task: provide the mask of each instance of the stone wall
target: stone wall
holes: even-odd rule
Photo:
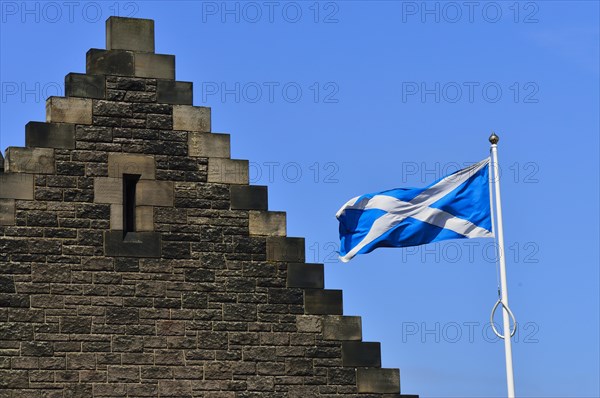
[[[305,264],[304,238],[286,237],[286,213],[268,211],[267,186],[248,186],[248,161],[230,159],[230,135],[211,133],[211,108],[193,106],[192,83],[175,81],[175,56],[154,53],[154,20],[111,17],[107,22],[107,50],[91,49],[87,54],[86,74],[70,73],[65,77],[65,97],[50,97],[46,105],[46,122],[29,122],[25,127],[26,148],[8,147],[0,175],[0,397],[207,397],[399,397],[399,370],[381,368],[380,343],[362,341],[360,316],[343,316],[342,291],[325,289],[323,264]]]

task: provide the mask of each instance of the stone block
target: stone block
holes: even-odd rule
[[[112,50],[90,49],[86,55],[86,73],[92,75],[109,75],[134,76],[134,56],[133,52],[120,50]]]
[[[137,206],[135,210],[136,214],[135,213],[136,231],[143,232],[150,231],[154,231],[154,208],[151,206]]]
[[[228,134],[202,133],[198,132],[192,132],[188,134],[188,144],[189,156],[194,157],[219,158],[230,158],[230,135]]]
[[[238,160],[222,158],[209,158],[207,182],[212,183],[235,184],[249,184],[249,162],[246,160]]]
[[[270,236],[286,236],[286,212],[262,211],[249,211],[249,232],[251,235]]]
[[[174,183],[171,181],[163,181],[141,180],[136,184],[136,204],[139,206],[165,206],[172,207],[174,200]]]
[[[122,205],[123,201],[123,179],[119,178],[105,177],[98,177],[94,179],[94,203],[101,203]]]
[[[361,317],[357,316],[328,316],[323,318],[323,336],[324,340],[337,340],[335,341],[354,340],[358,341],[362,340],[362,324]]]
[[[0,199],[0,226],[13,225],[15,224],[15,199]]]
[[[26,147],[39,147],[46,148],[69,149],[75,149],[75,128],[74,124],[58,123],[30,122],[25,127],[25,141]]]
[[[123,231],[123,204],[112,204],[110,210],[110,230],[118,230]]]
[[[280,237],[271,236],[267,238],[266,244],[267,254],[267,260],[272,261],[302,263],[305,259],[305,242],[304,238]]]
[[[110,307],[106,309],[106,324],[121,325],[135,324],[139,322],[139,309],[135,308],[117,307]]]
[[[108,383],[136,383],[140,381],[140,366],[108,366]]]
[[[91,334],[92,320],[90,317],[68,316],[64,316],[60,318],[60,332],[67,334]]]
[[[230,186],[230,192],[231,210],[268,210],[268,190],[267,186],[235,185]]]
[[[6,150],[5,168],[6,172],[15,173],[49,174],[55,174],[55,166],[54,149],[46,148],[32,148],[10,147]]]
[[[106,48],[109,50],[127,50],[143,52],[155,52],[154,20],[146,19],[119,17],[111,16],[106,21]]]
[[[380,343],[376,342],[348,341],[342,342],[342,362],[344,367],[381,367],[381,352]]]
[[[157,102],[159,103],[179,105],[193,105],[193,82],[186,82],[171,80],[158,80],[156,93],[157,95]]]
[[[92,100],[87,98],[67,97],[53,97],[48,98],[46,101],[46,121],[52,123],[92,124]]]
[[[123,231],[105,231],[104,236],[104,247],[106,256],[125,257],[132,257],[145,258],[160,257],[161,253],[161,237],[159,233],[151,232],[130,232],[124,237]]]
[[[297,331],[301,333],[320,333],[322,330],[322,316],[304,315],[296,315],[296,321]]]
[[[398,369],[370,368],[357,368],[357,385],[359,393],[379,393],[398,394],[400,391],[400,375]]]
[[[173,105],[173,129],[176,130],[203,132],[211,132],[211,108],[207,107],[180,105]]]
[[[70,97],[78,97],[96,99],[105,99],[105,76],[101,75],[95,75],[74,73],[70,73],[65,76],[65,96]]]
[[[343,315],[343,307],[342,290],[336,290],[308,289],[304,291],[304,298],[305,314],[312,315]]]
[[[302,288],[309,288],[322,289],[324,286],[324,268],[323,264],[290,263],[287,270],[287,287]]]
[[[29,174],[11,173],[0,173],[0,199],[10,199],[33,200],[34,196],[34,180],[33,175]]]
[[[159,397],[191,397],[193,396],[192,392],[191,381],[187,380],[160,380],[158,384],[159,392]],[[229,398],[233,396],[229,394],[224,394],[216,393],[215,397],[221,396],[224,398]]]
[[[164,79],[175,80],[175,56],[173,55],[146,53],[135,53],[135,62],[134,75],[138,77]]]
[[[124,174],[140,175],[140,180],[151,180],[155,179],[155,161],[153,156],[121,153],[109,153],[108,160],[108,173],[109,177],[122,178]]]

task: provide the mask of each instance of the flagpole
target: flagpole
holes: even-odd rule
[[[493,171],[494,193],[495,197],[496,229],[496,236],[498,247],[498,253],[500,269],[501,287],[501,300],[503,316],[503,323],[505,351],[507,382],[508,398],[514,398],[515,394],[514,379],[512,357],[511,332],[508,304],[508,294],[506,270],[503,229],[501,200],[500,189],[497,145],[499,138],[494,132],[489,138],[491,145],[490,151],[491,153],[491,167]]]

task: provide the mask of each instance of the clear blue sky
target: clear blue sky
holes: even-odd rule
[[[382,341],[383,366],[401,368],[402,391],[428,397],[497,397],[505,395],[504,350],[486,325],[496,294],[496,273],[489,239],[450,241],[413,250],[381,249],[343,264],[335,260],[338,236],[335,212],[349,198],[364,193],[405,186],[424,186],[445,173],[488,156],[488,136],[493,129],[501,136],[499,148],[511,305],[520,323],[518,339],[513,345],[517,395],[532,397],[599,397],[599,7],[596,1],[478,2],[394,2],[390,1],[288,2],[113,2],[6,2],[2,2],[0,56],[2,89],[0,147],[24,146],[24,125],[31,120],[44,120],[45,96],[62,93],[65,74],[85,71],[85,52],[90,48],[104,48],[104,20],[112,14],[156,19],[156,52],[177,55],[177,80],[194,81],[194,104],[213,107],[213,131],[231,133],[233,157],[251,160],[251,178],[254,184],[269,185],[270,209],[288,211],[288,236],[306,236],[307,262],[326,262],[326,287],[344,289],[344,313],[362,316],[365,341]]]

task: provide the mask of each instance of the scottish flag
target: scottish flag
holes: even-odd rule
[[[424,188],[400,188],[356,197],[347,202],[337,213],[341,243],[340,258],[343,262],[347,262],[357,254],[369,253],[378,247],[409,247],[449,239],[484,237],[493,237],[491,222],[489,182],[489,157],[480,162],[444,177]]]

